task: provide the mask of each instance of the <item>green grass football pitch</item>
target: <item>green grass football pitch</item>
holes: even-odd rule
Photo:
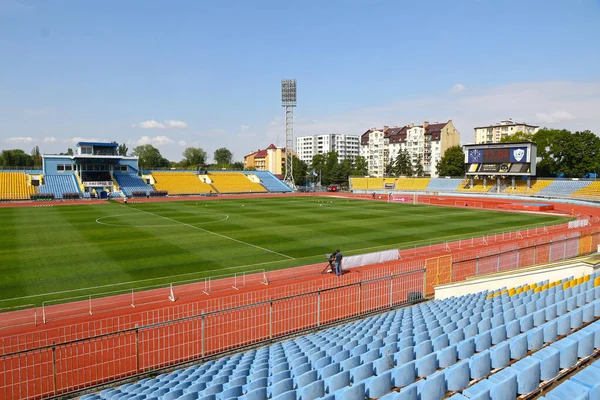
[[[48,295],[55,292],[146,280],[142,282],[124,285],[119,288],[145,287],[186,279],[200,279],[204,277],[261,269],[269,270],[316,263],[325,263],[324,254],[340,249],[345,256],[395,248],[407,248],[525,227],[548,225],[564,221],[561,217],[478,210],[315,197],[289,197],[285,198],[223,199],[216,201],[183,201],[129,204],[118,203],[30,208],[0,208],[0,308],[22,304],[40,304],[44,300],[110,291],[106,287],[69,294]]]

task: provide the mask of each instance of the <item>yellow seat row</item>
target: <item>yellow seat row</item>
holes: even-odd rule
[[[509,187],[503,191],[504,193],[517,194],[533,194],[538,192],[554,182],[551,180],[536,180],[532,182],[530,187],[528,190],[526,181],[519,180],[515,182],[516,184],[515,188]]]
[[[483,183],[483,179],[478,179],[474,180],[474,184],[473,187],[470,187],[470,179],[465,179],[459,186],[456,191],[463,192],[487,192],[491,189],[493,185],[493,181],[488,181],[486,186],[484,187]]]
[[[575,198],[586,199],[598,199],[600,196],[600,182],[595,181],[571,194],[569,197]]]
[[[211,185],[201,181],[197,174],[193,172],[152,172],[152,176],[155,180],[154,189],[161,191],[167,191],[169,195],[205,194],[214,193],[215,189]]]
[[[208,175],[212,182],[212,186],[221,193],[263,193],[268,192],[261,184],[254,182],[245,174],[238,172],[216,172]]]
[[[29,200],[31,195],[32,194],[36,193],[35,187],[30,185],[28,182],[26,174],[22,172],[0,172],[0,200]]]
[[[396,180],[395,189],[400,190],[417,191],[426,190],[428,185],[430,181],[430,178],[399,178]]]
[[[523,285],[518,287],[514,287],[509,289],[504,289],[487,295],[486,299],[497,297],[506,294],[509,296],[513,296],[531,290],[535,293],[544,291],[555,286],[562,286],[563,291],[564,290],[589,281],[591,277],[590,275],[585,275],[581,277],[572,279],[568,279],[568,278],[551,282],[547,284],[541,285],[537,283]],[[600,277],[594,278],[594,287],[600,286]]]

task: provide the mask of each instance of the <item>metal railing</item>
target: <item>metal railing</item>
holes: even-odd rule
[[[154,324],[143,325],[121,331],[6,353],[0,356],[0,398],[18,398],[22,399],[51,397],[90,387],[123,378],[130,378],[186,362],[194,361],[201,362],[206,358],[228,351],[258,344],[363,315],[393,308],[421,298],[420,293],[424,291],[425,269],[400,272],[403,267],[399,265],[392,270],[373,271],[368,279],[355,282],[342,282],[338,286],[318,289],[277,299],[270,299],[225,309],[206,312],[202,309],[199,314]]]

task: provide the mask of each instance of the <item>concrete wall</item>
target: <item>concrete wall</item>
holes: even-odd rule
[[[514,287],[522,285],[535,283],[546,280],[553,281],[570,277],[571,276],[578,277],[589,274],[595,271],[592,266],[581,262],[576,262],[545,268],[538,268],[521,271],[515,271],[505,275],[493,276],[470,280],[452,284],[437,286],[435,288],[435,300],[442,299],[454,296],[460,296],[471,293],[474,293],[486,290],[492,291],[497,289]]]

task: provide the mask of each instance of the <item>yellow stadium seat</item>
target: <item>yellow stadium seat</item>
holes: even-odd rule
[[[155,181],[154,188],[160,191],[166,191],[171,195],[207,194],[215,192],[214,188],[200,180],[197,174],[193,172],[152,172],[152,175]]]
[[[540,288],[542,288],[542,291],[544,291],[548,289],[549,287],[549,285],[547,284],[545,285],[544,285]]]
[[[566,282],[562,284],[563,291],[564,290],[568,288],[571,287],[570,282]]]
[[[252,181],[244,174],[240,172],[212,172],[207,175],[212,181],[212,186],[216,188],[221,193],[262,193],[269,192],[260,184]]]
[[[590,279],[590,275],[585,275],[583,278],[583,282],[588,282]]]
[[[600,277],[598,277],[594,279],[594,287],[600,286]]]
[[[541,287],[537,287],[534,289],[534,293],[542,292],[543,288]]]
[[[576,279],[576,284],[578,285],[584,282],[584,278],[582,277],[580,277]]]

